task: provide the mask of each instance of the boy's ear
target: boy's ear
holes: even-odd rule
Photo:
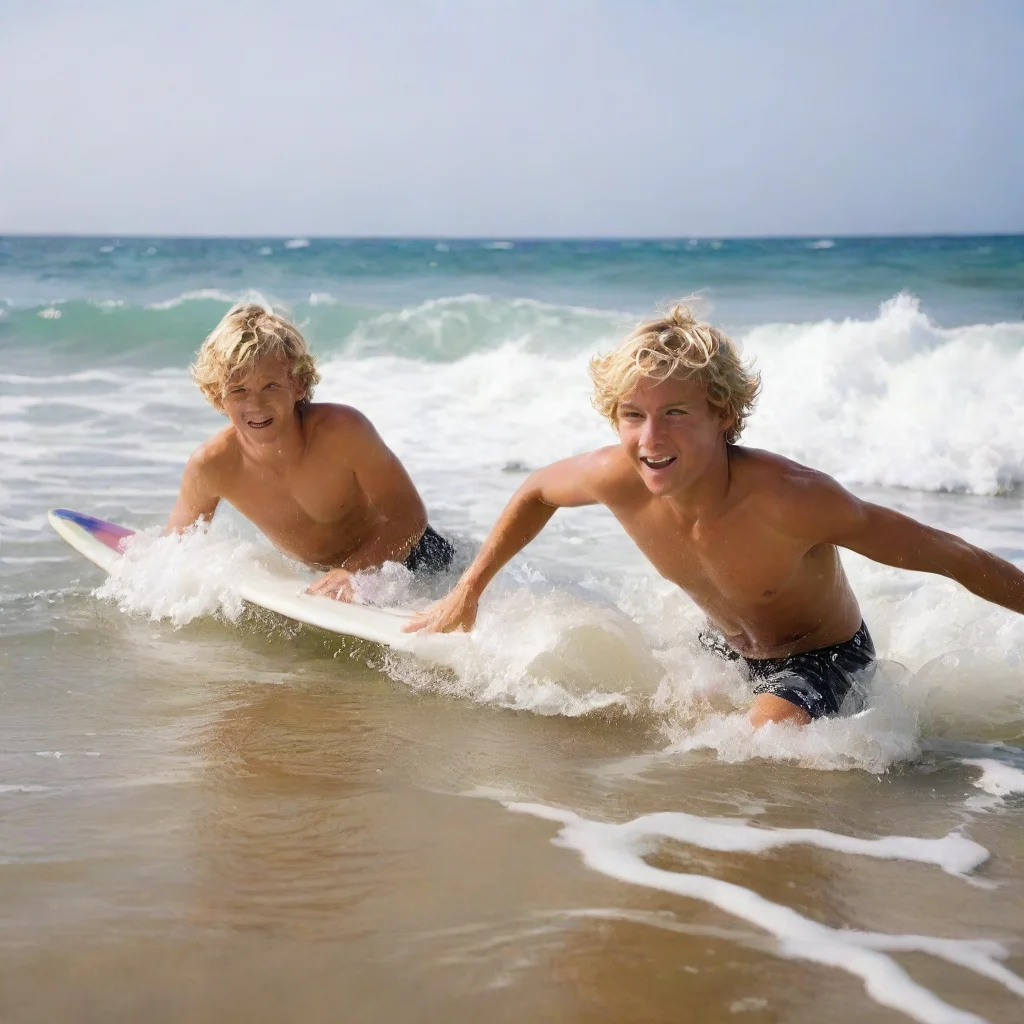
[[[735,410],[728,406],[720,408],[720,416],[723,433],[727,435],[735,424],[737,419]]]

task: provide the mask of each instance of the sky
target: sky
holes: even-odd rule
[[[96,0],[92,3],[0,0],[0,233],[101,234],[543,237],[803,235],[1023,232],[1024,222],[1024,4],[1017,0],[674,0],[287,0]]]

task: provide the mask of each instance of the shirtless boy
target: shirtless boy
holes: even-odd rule
[[[641,324],[614,353],[591,360],[595,405],[617,431],[620,443],[555,463],[532,474],[511,499],[470,567],[449,595],[414,618],[408,630],[448,631],[472,628],[482,592],[498,570],[537,535],[559,507],[605,504],[660,574],[686,591],[706,615],[710,626],[699,638],[706,649],[741,663],[757,694],[749,718],[756,727],[768,722],[804,723],[837,712],[856,679],[873,671],[875,650],[836,550],[842,546],[887,565],[945,575],[988,601],[1024,614],[1024,574],[1007,561],[896,512],[856,498],[828,476],[772,453],[735,446],[759,391],[760,379],[744,365],[732,341],[711,325],[697,321],[688,308],[679,305],[664,317]]]
[[[402,562],[413,571],[443,571],[454,557],[451,545],[428,525],[424,505],[408,474],[365,416],[349,406],[310,401],[319,376],[304,338],[294,326],[261,304],[247,303],[233,307],[204,342],[192,368],[193,379],[213,406],[227,416],[231,424],[198,448],[186,465],[178,498],[164,532],[181,532],[200,520],[209,520],[223,498],[261,529],[279,549],[307,564],[330,570],[310,587],[310,592],[349,601],[353,597],[352,574],[391,561]]]

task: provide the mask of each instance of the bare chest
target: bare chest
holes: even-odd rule
[[[728,517],[709,525],[684,524],[653,503],[641,509],[612,509],[625,530],[660,574],[682,588],[708,611],[733,610],[771,605],[800,585],[809,568],[807,550],[788,541],[749,515]]]
[[[328,471],[311,465],[280,474],[248,467],[231,481],[224,496],[235,508],[284,548],[307,560],[327,560],[348,548],[356,546],[368,528],[373,515],[372,505],[350,469],[334,466]]]

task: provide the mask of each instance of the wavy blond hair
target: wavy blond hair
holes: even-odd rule
[[[694,380],[705,384],[709,403],[733,414],[733,421],[726,433],[726,440],[732,444],[739,438],[760,391],[760,378],[742,358],[734,342],[711,324],[698,320],[690,306],[679,302],[659,318],[641,322],[616,350],[604,356],[593,356],[588,367],[594,386],[593,404],[614,426],[619,403],[645,380],[663,381],[671,377]]]
[[[226,314],[205,340],[190,368],[193,379],[209,402],[219,410],[223,410],[223,397],[229,381],[250,371],[261,358],[276,353],[289,361],[291,377],[303,387],[302,401],[308,401],[320,378],[314,359],[303,336],[293,324],[264,304],[256,302],[244,302],[236,305]]]

